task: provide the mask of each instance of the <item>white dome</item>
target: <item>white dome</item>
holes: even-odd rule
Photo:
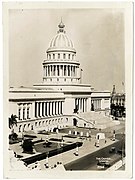
[[[55,48],[67,48],[65,47],[69,48],[73,48],[73,43],[72,42],[67,36],[64,32],[61,32],[59,33],[52,39],[50,44],[50,48],[54,47]]]
[[[51,40],[49,47],[47,51],[47,52],[51,51],[60,50],[66,50],[74,52],[76,52],[73,45],[73,42],[69,39],[64,30],[65,24],[64,26],[63,22],[62,22],[58,25],[59,29],[56,36]]]

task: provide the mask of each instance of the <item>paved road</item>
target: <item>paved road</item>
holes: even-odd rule
[[[123,138],[121,134],[118,134],[117,136],[120,141],[116,142],[112,145],[110,145],[100,150],[88,155],[77,160],[65,165],[65,169],[68,170],[99,170],[98,165],[97,167],[97,162],[99,162],[95,159],[98,158],[110,158],[111,165],[115,163],[116,162],[121,159],[121,155],[119,154],[117,154],[109,153],[110,148],[115,145],[116,149],[120,149],[124,147],[124,136]],[[107,169],[105,168],[103,169],[101,170],[103,170]]]

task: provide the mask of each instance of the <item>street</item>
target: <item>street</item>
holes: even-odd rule
[[[111,147],[115,147],[117,150],[123,148],[124,148],[124,136],[123,138],[121,134],[117,135],[119,136],[117,137],[121,139],[122,140],[115,142],[115,143],[95,152],[85,156],[77,160],[72,162],[65,165],[65,169],[68,170],[100,170],[98,166],[97,165],[97,158],[106,158],[110,159],[111,165],[112,165],[123,157],[121,156],[123,155],[119,154],[109,153],[109,151]],[[106,168],[108,167],[101,169],[102,170],[108,169]]]

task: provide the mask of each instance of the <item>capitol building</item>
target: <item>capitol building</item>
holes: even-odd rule
[[[67,35],[65,30],[65,26],[62,20],[58,26],[58,30],[56,35],[52,39],[46,52],[46,59],[42,62],[43,70],[43,76],[41,84],[35,84],[30,88],[24,87],[24,86],[17,88],[11,87],[9,91],[9,118],[12,114],[17,116],[17,125],[15,128],[15,132],[35,131],[35,132],[43,130],[53,132],[56,128],[61,129],[70,126],[86,127],[91,128],[97,126],[101,123],[95,119],[103,119],[109,122],[110,120],[109,114],[110,112],[110,101],[111,95],[110,91],[95,91],[91,85],[87,84],[82,84],[82,70],[80,67],[80,63],[78,59],[76,59],[76,51],[73,43]]]

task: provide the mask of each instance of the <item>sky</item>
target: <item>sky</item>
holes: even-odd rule
[[[125,70],[124,63],[125,59],[124,52],[124,12],[119,9],[92,9],[88,8],[89,9],[22,9],[10,10],[9,15],[9,85],[13,87],[25,86],[29,87],[34,84],[42,82],[42,78],[43,72],[42,63],[46,58],[46,51],[52,38],[55,36],[58,30],[58,25],[60,22],[62,17],[65,28],[66,33],[73,43],[77,53],[76,59],[80,61],[80,66],[83,70],[83,76],[82,83],[90,84],[96,90],[108,90],[112,91],[113,85],[116,85],[116,91],[121,93],[124,89],[124,86],[122,85],[125,80]]]

